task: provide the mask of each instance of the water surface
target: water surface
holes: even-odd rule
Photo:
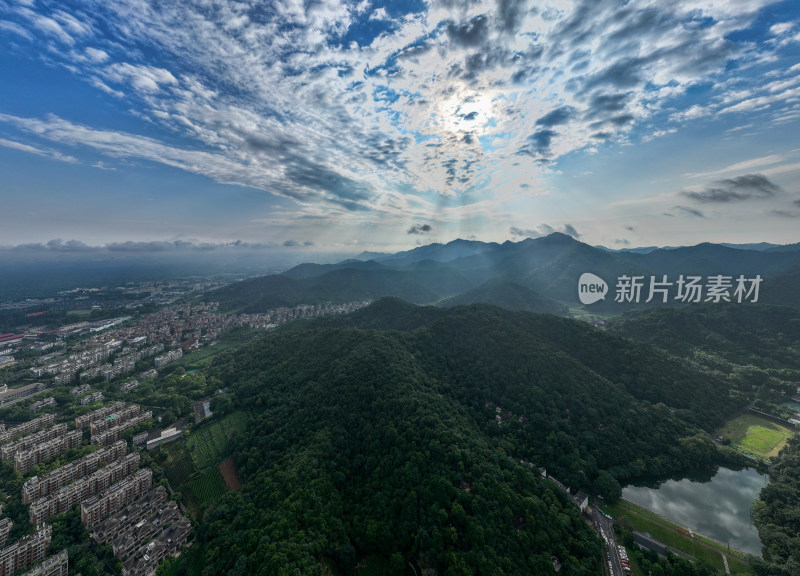
[[[761,557],[761,544],[756,528],[751,522],[750,509],[768,478],[750,467],[737,471],[721,468],[708,482],[698,482],[687,479],[667,481],[657,488],[627,486],[622,491],[623,498],[652,511],[680,525],[747,553]]]

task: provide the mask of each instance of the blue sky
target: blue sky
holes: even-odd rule
[[[156,245],[176,241],[210,245],[236,243],[287,251],[348,252],[405,249],[418,244],[464,238],[503,242],[562,230],[588,243],[613,247],[692,244],[705,241],[793,243],[800,240],[800,4],[751,0],[528,2],[523,0],[283,1],[0,0],[0,247],[63,241],[57,246]]]

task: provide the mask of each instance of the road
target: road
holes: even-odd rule
[[[604,534],[608,541],[608,548],[605,553],[606,565],[606,571],[610,571],[609,576],[625,576],[618,550],[618,545],[616,541],[612,525],[612,521],[606,517],[600,512],[598,507],[594,506],[592,513],[592,517],[599,531],[602,530],[602,534]]]
[[[636,543],[643,547],[651,549],[661,556],[667,557],[666,550],[668,549],[674,555],[682,557],[692,562],[696,562],[696,559],[674,548],[670,547],[651,537],[649,533],[644,533],[634,530],[633,532],[634,540]]]

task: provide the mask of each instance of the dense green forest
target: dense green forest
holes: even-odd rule
[[[753,509],[754,519],[764,546],[763,561],[756,561],[754,565],[757,576],[795,576],[800,573],[800,436],[795,435],[772,464],[770,468],[770,483],[762,489],[759,500],[755,502]]]
[[[199,529],[206,574],[351,574],[359,558],[384,558],[391,574],[406,574],[410,565],[444,574],[552,573],[552,555],[558,558],[567,574],[596,574],[601,571],[599,542],[560,488],[539,478],[539,466],[569,485],[614,499],[620,492],[620,482],[637,477],[670,474],[689,469],[712,468],[731,453],[719,451],[699,425],[710,428],[738,404],[727,393],[727,382],[688,366],[652,347],[605,334],[583,323],[549,316],[509,312],[483,305],[447,309],[421,308],[388,298],[346,318],[296,323],[216,361],[208,374],[228,386],[225,403],[214,404],[228,411],[247,407],[255,417],[233,453],[243,479],[242,489],[223,498]]]
[[[489,304],[509,310],[543,313],[565,316],[568,314],[568,309],[565,305],[536,293],[528,288],[512,282],[493,279],[478,287],[438,302],[437,305],[448,307],[481,303]]]
[[[677,356],[690,357],[699,352],[713,355],[732,365],[756,365],[763,368],[786,369],[796,369],[800,364],[800,311],[793,307],[762,304],[708,304],[681,308],[658,308],[620,316],[609,323],[608,331],[652,344]]]

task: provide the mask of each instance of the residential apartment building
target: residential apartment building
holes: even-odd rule
[[[64,435],[42,443],[26,450],[16,452],[14,459],[14,469],[22,473],[26,473],[39,463],[49,460],[62,453],[81,445],[83,438],[83,433],[79,430],[73,430],[68,432]]]
[[[88,529],[92,528],[99,522],[139,497],[152,486],[152,472],[149,468],[145,468],[115,484],[101,493],[86,500],[81,503],[81,521]]]
[[[9,518],[2,518],[0,521],[0,546],[3,546],[6,542],[9,536],[13,523]]]
[[[125,402],[118,401],[102,407],[86,414],[79,416],[75,419],[75,427],[78,429],[82,429],[88,426],[91,422],[102,419],[124,408]]]
[[[123,384],[120,388],[120,392],[125,393],[129,392],[139,385],[139,381],[135,379],[133,379]]]
[[[24,573],[22,576],[67,576],[69,571],[68,560],[68,554],[66,550],[62,550],[57,554],[48,558],[41,564],[29,571]]]
[[[140,548],[129,557],[123,564],[122,576],[153,576],[158,565],[169,557],[177,555],[188,540],[191,530],[191,522],[183,516],[150,542]]]
[[[123,560],[131,555],[144,544],[149,542],[163,531],[165,527],[184,519],[175,501],[170,501],[161,508],[154,509],[144,518],[134,524],[129,524],[125,530],[119,532],[113,539],[111,544],[114,555],[118,560]]]
[[[120,424],[91,437],[91,443],[96,445],[107,446],[120,439],[124,431],[148,420],[152,418],[152,411],[148,410]]]
[[[97,391],[86,396],[82,398],[80,402],[82,406],[84,406],[98,402],[102,402],[104,400],[104,396],[101,391]]]
[[[0,550],[0,576],[12,576],[20,569],[41,562],[45,559],[48,547],[52,537],[52,528],[49,526],[44,526],[34,533],[19,539],[15,543]]]
[[[0,434],[0,445],[5,444],[17,438],[47,427],[51,425],[55,418],[55,414],[45,414],[32,420],[6,430],[4,425],[3,430]]]
[[[125,441],[117,441],[108,447],[97,450],[77,460],[56,469],[39,477],[35,476],[26,481],[22,489],[22,502],[27,505],[34,501],[57,491],[61,488],[91,474],[101,466],[119,459],[127,453],[127,445]]]
[[[54,494],[40,498],[32,503],[29,510],[29,519],[31,524],[35,526],[49,521],[51,517],[67,511],[80,502],[105,490],[117,482],[131,475],[140,468],[140,456],[138,452],[133,452],[94,472],[88,476],[64,487]]]
[[[158,486],[144,494],[138,499],[96,525],[89,536],[100,544],[110,544],[118,534],[121,534],[144,519],[154,511],[164,507],[169,501],[166,489],[162,486]]]
[[[139,414],[141,408],[137,405],[133,404],[125,407],[118,411],[100,420],[93,421],[89,425],[90,434],[94,436],[115,426],[122,424]]]
[[[4,444],[0,450],[0,455],[4,461],[14,458],[17,452],[23,451],[42,443],[64,435],[67,431],[67,424],[60,423],[36,433],[25,436],[7,444]]]
[[[154,362],[154,366],[157,368],[161,367],[171,362],[175,361],[183,357],[183,351],[180,349],[176,349],[170,351],[163,355],[155,358]]]
[[[39,412],[45,408],[51,406],[56,406],[56,399],[52,397],[48,397],[43,399],[36,401],[29,406],[29,410],[34,413]]]

